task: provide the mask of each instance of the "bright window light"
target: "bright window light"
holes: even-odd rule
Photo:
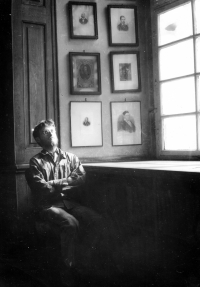
[[[195,31],[196,35],[198,33],[200,33],[200,19],[199,15],[200,11],[200,0],[195,0],[194,3],[194,13],[195,27]]]
[[[192,21],[191,2],[186,4],[178,7],[165,12],[159,15],[158,19],[159,33],[159,46],[172,42],[185,38],[192,35]]]
[[[181,79],[165,82],[160,84],[161,106],[161,114],[164,115],[168,115],[179,114],[184,113],[195,112],[195,82],[194,77],[189,77],[187,78]]]
[[[164,150],[178,150],[176,151],[185,150],[196,150],[197,148],[196,133],[196,117],[194,116],[182,116],[180,117],[174,117],[163,119],[164,140],[163,141],[164,146]]]
[[[200,0],[189,0],[185,3],[181,4],[177,0],[177,6],[172,8],[165,6],[163,11],[159,13],[157,18],[158,40],[158,86],[160,109],[161,128],[160,133],[162,141],[161,143],[161,151],[177,152],[177,154],[187,151],[191,154],[191,152],[200,152],[200,16]]]
[[[200,37],[197,37],[196,40],[196,68],[197,72],[200,72]]]
[[[191,39],[160,49],[159,59],[160,67],[160,80],[164,80],[177,77],[188,75],[194,73],[194,55],[193,46],[193,42]]]

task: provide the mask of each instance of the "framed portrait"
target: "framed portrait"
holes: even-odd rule
[[[112,102],[110,103],[111,111],[111,115],[112,137],[112,146],[133,145],[138,145],[142,144],[141,129],[142,131],[141,124],[141,103],[139,102],[130,102],[127,101],[123,102]]]
[[[79,2],[69,1],[68,6],[70,26],[70,37],[73,39],[98,39],[97,15],[96,3],[86,2]]]
[[[90,102],[84,101],[86,102],[70,102],[70,108],[71,130],[71,143],[72,147],[89,147],[101,146],[103,145],[102,130],[102,102]]]
[[[138,37],[138,31],[137,12],[137,8],[136,6],[124,5],[108,5],[107,7],[108,11],[109,35],[109,45],[112,46],[138,46],[139,42]]]
[[[139,52],[126,51],[124,52],[110,52],[111,78],[111,85],[112,91],[113,93],[130,92],[137,92],[141,90],[140,69],[139,56]]]
[[[70,82],[71,94],[74,95],[100,95],[101,93],[101,77],[100,58],[100,54],[98,53],[85,53],[71,52],[69,53],[70,69]]]

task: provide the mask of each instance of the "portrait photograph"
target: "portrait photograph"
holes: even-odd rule
[[[109,31],[109,45],[112,46],[137,46],[138,44],[138,38],[137,17],[137,9],[135,6],[121,5],[108,5],[108,9]]]
[[[98,53],[76,53],[71,52],[69,53],[70,69],[70,73],[71,77],[70,78],[71,94],[82,95],[90,95],[101,94],[101,86],[100,63],[100,54]]]
[[[70,37],[76,39],[98,39],[97,18],[96,3],[80,2],[76,2],[70,1],[68,4],[69,15],[70,27]]]
[[[84,102],[70,102],[70,108],[71,130],[71,141],[72,147],[77,147],[98,146],[103,146],[102,131],[102,102]]]
[[[111,114],[112,137],[112,146],[129,145],[135,145],[140,144],[142,143],[141,134],[141,103],[139,102],[128,102],[124,101],[126,102],[110,102]]]
[[[112,91],[113,93],[130,92],[136,92],[140,91],[141,87],[140,73],[139,56],[139,52],[136,52],[129,51],[125,52],[110,52],[111,77],[111,85]]]

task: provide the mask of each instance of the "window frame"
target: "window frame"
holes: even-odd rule
[[[152,42],[153,64],[153,75],[154,93],[155,115],[155,126],[156,148],[156,159],[184,159],[186,160],[198,158],[200,155],[200,150],[192,151],[191,150],[187,151],[179,150],[181,151],[175,150],[162,150],[162,123],[161,108],[160,87],[160,83],[165,81],[159,81],[159,54],[158,31],[158,16],[159,14],[179,6],[187,3],[194,3],[194,0],[177,0],[172,2],[168,0],[160,1],[160,5],[155,5],[152,9]],[[194,26],[194,17],[193,4],[192,5],[193,21],[193,28]],[[195,39],[198,34],[194,34],[190,37]],[[196,72],[196,68],[195,67],[194,76],[200,74]],[[197,94],[197,86],[195,81],[195,89]],[[194,46],[194,59],[196,52]],[[197,137],[200,138],[200,134],[197,133]],[[178,42],[183,39],[176,41]],[[159,47],[166,46],[163,45]],[[197,110],[195,112],[197,115]],[[173,80],[174,78],[170,79]],[[199,114],[200,116],[200,111]],[[197,148],[198,150],[198,145]]]

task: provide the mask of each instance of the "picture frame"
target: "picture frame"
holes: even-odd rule
[[[109,5],[107,7],[108,11],[108,15],[109,37],[109,45],[112,46],[130,46],[134,47],[139,45],[138,32],[137,8],[137,7],[133,5]]]
[[[97,102],[87,101],[78,102],[70,101],[70,109],[71,131],[71,143],[72,147],[90,147],[103,146],[102,122],[102,102],[96,101]]]
[[[126,51],[122,52],[110,52],[110,56],[111,76],[111,89],[113,93],[137,92],[141,90],[140,66],[139,57],[139,52],[137,51]]]
[[[137,101],[126,101],[122,102],[110,102],[111,116],[112,141],[112,146],[138,145],[142,145],[142,137],[141,114],[141,102]]]
[[[28,5],[39,6],[44,6],[44,0],[22,0],[22,4]]]
[[[70,91],[72,95],[100,95],[101,93],[101,76],[100,57],[100,53],[89,53],[81,52],[83,53],[75,52],[70,52],[69,55],[70,77]]]
[[[73,39],[98,39],[98,35],[97,16],[97,12],[96,3],[86,2],[79,2],[69,1],[68,6],[69,16],[70,37]]]

